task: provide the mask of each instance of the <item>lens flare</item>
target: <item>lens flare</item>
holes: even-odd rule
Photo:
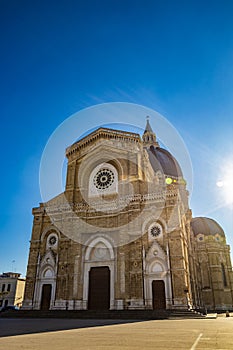
[[[172,182],[173,182],[171,178],[167,177],[169,178],[166,178],[165,182],[167,183],[165,184],[172,184]]]
[[[221,193],[225,200],[226,204],[232,204],[233,202],[233,163],[227,162],[223,170],[223,175],[222,179],[217,181],[216,184],[219,189],[221,189]]]

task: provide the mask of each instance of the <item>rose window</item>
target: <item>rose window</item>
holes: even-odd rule
[[[49,243],[51,246],[56,244],[57,240],[56,236],[51,236],[49,240]]]
[[[105,168],[98,171],[94,177],[93,181],[96,188],[99,189],[106,189],[110,187],[113,184],[114,180],[114,173],[109,169]]]
[[[161,231],[161,228],[158,226],[153,226],[150,231],[152,237],[156,237],[160,235]]]

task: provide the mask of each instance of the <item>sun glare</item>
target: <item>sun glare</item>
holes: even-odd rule
[[[233,202],[233,165],[232,163],[228,163],[224,168],[223,175],[221,179],[216,182],[216,184],[220,191],[226,202],[226,204],[232,204]]]

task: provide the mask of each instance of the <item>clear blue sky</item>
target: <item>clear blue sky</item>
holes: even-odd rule
[[[169,120],[182,136],[190,152],[194,174],[194,187],[190,205],[195,216],[209,216],[216,219],[224,229],[233,248],[233,233],[232,204],[225,205],[221,190],[215,183],[222,179],[233,160],[233,2],[229,0],[214,1],[138,0],[55,0],[40,1],[22,0],[2,0],[0,4],[1,60],[0,72],[1,124],[1,147],[0,256],[0,272],[14,269],[25,275],[32,224],[31,208],[37,206],[41,200],[39,188],[39,167],[41,155],[48,138],[57,126],[73,113],[98,103],[120,101],[141,104],[156,110]]]

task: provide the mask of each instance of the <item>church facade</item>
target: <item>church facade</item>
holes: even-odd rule
[[[181,309],[206,308],[212,310],[221,310],[232,309],[233,301],[233,278],[229,247],[224,232],[217,222],[208,218],[193,218],[188,199],[188,193],[181,169],[175,158],[166,150],[160,147],[148,119],[143,137],[136,133],[105,128],[99,128],[67,148],[66,155],[68,161],[65,192],[33,209],[34,218],[27,271],[25,294],[23,309],[66,309],[70,310],[107,309]]]

